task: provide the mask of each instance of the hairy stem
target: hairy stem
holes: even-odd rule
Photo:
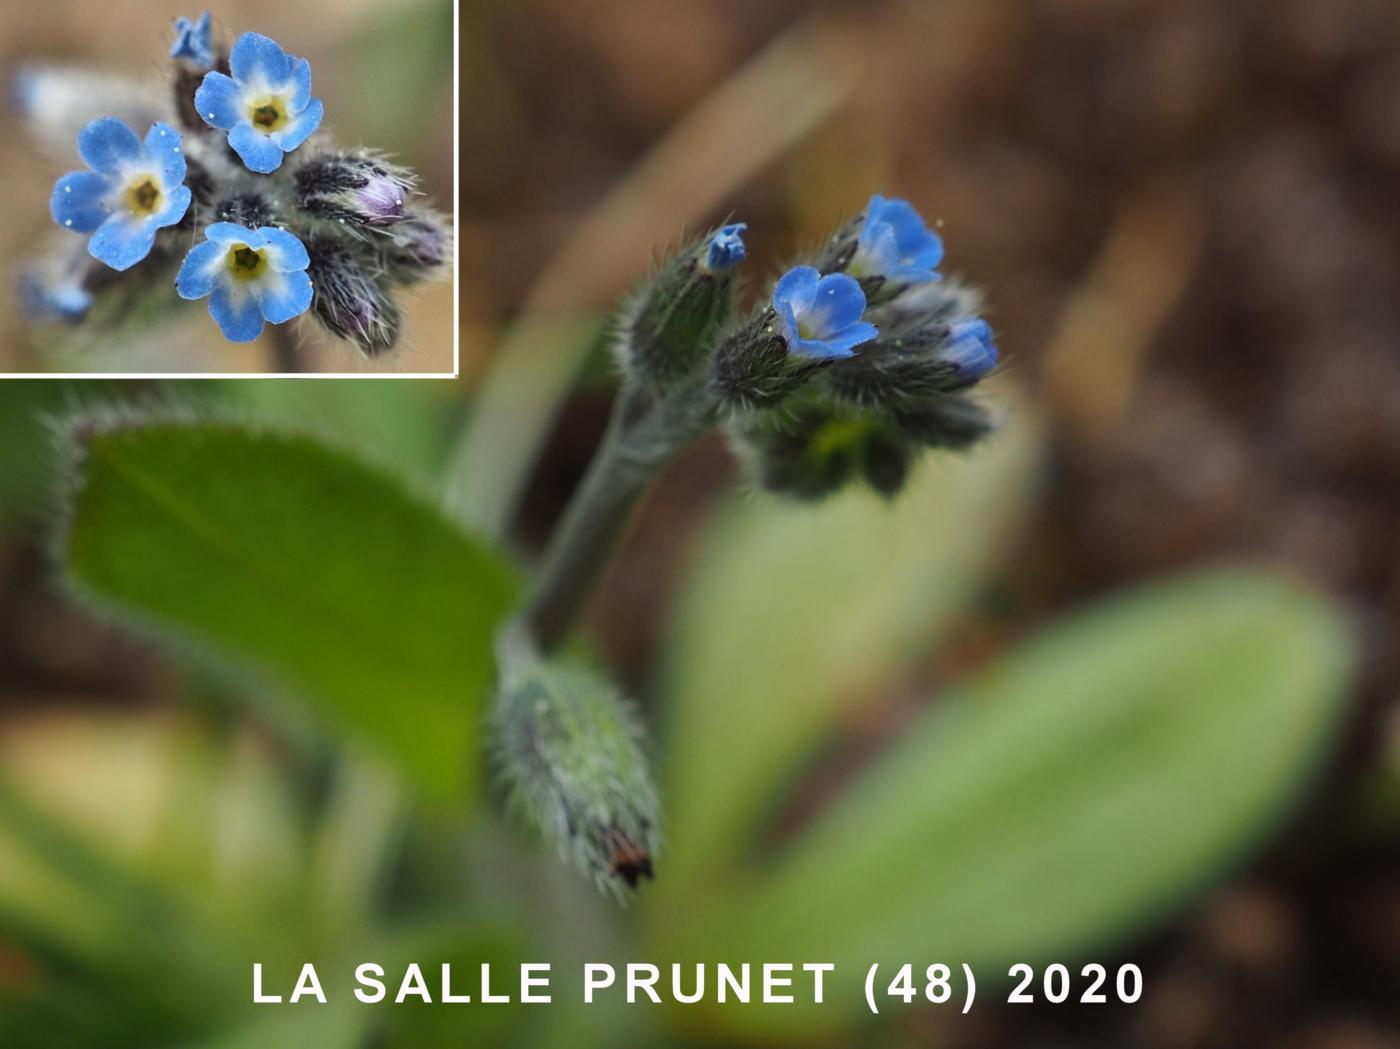
[[[535,586],[521,614],[520,627],[542,655],[552,653],[562,643],[630,521],[634,509],[662,467],[714,423],[718,405],[702,381],[688,385],[655,402],[638,391],[626,389],[618,396],[606,435],[552,537]]]

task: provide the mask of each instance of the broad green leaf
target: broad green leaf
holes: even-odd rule
[[[845,979],[832,998],[858,1010],[861,993],[848,985],[875,962],[938,961],[971,963],[990,975],[1017,961],[1073,961],[1165,919],[1169,912],[1250,848],[1295,797],[1326,744],[1342,707],[1353,651],[1348,632],[1328,603],[1285,581],[1245,572],[1220,571],[1179,580],[1115,600],[1053,629],[934,710],[911,729],[759,879],[751,878],[722,912],[704,909],[703,958],[815,958],[835,962]],[[756,1009],[735,1020],[767,1023]],[[829,1018],[819,1010],[806,1018],[819,1024]]]
[[[309,438],[252,432],[232,424],[143,422],[82,433],[71,523],[63,554],[78,589],[170,636],[188,638],[236,663],[283,681],[331,722],[392,759],[419,786],[441,798],[455,798],[475,778],[478,714],[491,676],[492,637],[512,600],[513,579],[497,558],[389,476]]]
[[[773,794],[869,685],[883,680],[930,650],[979,582],[1035,496],[1038,438],[1031,420],[1019,411],[1008,427],[988,444],[964,457],[931,456],[893,502],[858,489],[813,506],[749,499],[736,504],[713,529],[684,590],[668,652],[672,700],[667,751],[672,778],[668,792],[667,886],[684,897],[690,879],[703,880],[737,855],[769,812]]]

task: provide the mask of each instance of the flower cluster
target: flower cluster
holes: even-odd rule
[[[86,238],[81,252],[60,243],[21,273],[22,300],[34,318],[80,323],[126,315],[139,300],[208,299],[209,313],[224,336],[235,343],[255,340],[265,328],[308,314],[332,335],[373,356],[394,347],[401,329],[396,290],[439,276],[451,253],[451,231],[444,217],[420,204],[414,175],[371,150],[338,150],[321,130],[325,107],[312,93],[312,65],[260,33],[244,32],[227,51],[219,45],[210,14],[176,20],[170,51],[173,92],[164,95],[78,71],[41,67],[23,70],[14,90],[21,111],[42,141],[75,132],[84,169],[65,174],[54,186],[50,211],[59,229]],[[117,116],[92,112],[108,100]],[[121,301],[121,309],[101,311],[107,301]]]
[[[763,488],[800,498],[823,497],[857,476],[887,495],[899,491],[920,447],[963,448],[991,430],[989,415],[966,394],[999,363],[991,326],[978,314],[975,295],[938,274],[944,245],[909,202],[876,194],[856,220],[843,226],[819,251],[781,275],[762,304],[737,325],[733,323],[734,269],[743,258],[742,224],[727,225],[676,254],[645,285],[624,314],[619,334],[620,357],[632,386],[658,394],[702,381],[737,450]]]

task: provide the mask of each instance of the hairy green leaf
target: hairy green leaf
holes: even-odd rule
[[[392,758],[415,783],[441,797],[453,797],[470,783],[477,760],[479,711],[492,674],[492,635],[511,604],[514,587],[510,573],[494,555],[389,476],[309,438],[252,431],[232,424],[151,422],[79,428],[72,514],[63,554],[78,589],[161,630],[284,681],[330,722]]]

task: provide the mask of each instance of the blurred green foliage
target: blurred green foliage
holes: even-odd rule
[[[174,641],[171,657],[240,669],[231,682],[261,716],[274,700],[321,726],[331,774],[305,768],[306,750],[273,747],[198,704],[181,717],[132,713],[43,721],[0,737],[0,931],[27,960],[28,977],[0,990],[0,1040],[15,1046],[450,1046],[472,1036],[500,1044],[556,1045],[576,1038],[576,1014],[449,1006],[252,1008],[247,1001],[252,960],[286,993],[302,960],[345,974],[355,962],[475,965],[594,956],[672,960],[816,957],[836,961],[846,975],[870,957],[1000,963],[1114,949],[1156,924],[1243,854],[1285,808],[1328,740],[1350,670],[1350,635],[1326,601],[1258,572],[1218,571],[1148,587],[1055,626],[934,703],[870,757],[833,801],[806,802],[774,828],[844,724],[941,646],[1026,520],[1040,477],[1041,439],[1026,412],[982,453],[929,464],[906,497],[891,504],[857,492],[817,511],[744,498],[718,514],[681,589],[668,642],[661,711],[671,842],[635,925],[584,893],[516,890],[556,879],[553,857],[500,846],[496,830],[470,815],[480,743],[476,708],[490,674],[490,639],[514,592],[505,562],[412,492],[443,461],[454,407],[431,386],[401,384],[387,394],[334,384],[230,384],[182,391],[194,412],[95,414],[111,423],[82,430],[66,563],[77,584],[119,615]],[[826,1010],[618,1010],[593,1044],[787,1041],[839,1030],[859,1005],[838,981]],[[284,434],[293,421],[325,438]]]
[[[75,423],[76,496],[65,546],[71,575],[82,591],[165,632],[207,643],[281,676],[317,703],[320,710],[396,760],[409,778],[444,798],[460,797],[474,778],[476,750],[468,746],[490,680],[493,636],[514,595],[512,580],[502,562],[451,526],[442,516],[392,478],[309,438],[279,436],[222,423],[181,424],[152,420],[99,425],[92,433]]]

